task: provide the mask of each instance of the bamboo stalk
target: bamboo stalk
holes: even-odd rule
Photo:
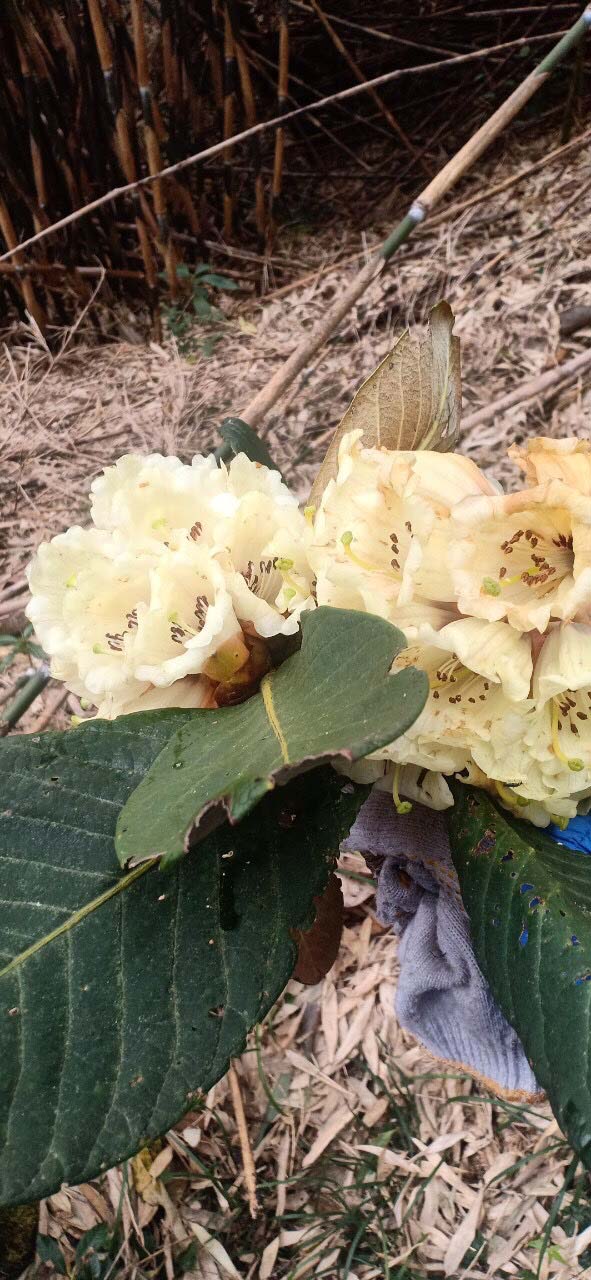
[[[224,90],[223,135],[225,142],[233,137],[235,125],[235,108],[236,64],[234,40],[228,2],[225,0],[223,7],[224,33]],[[233,238],[234,200],[232,162],[232,148],[228,147],[224,154],[224,194],[223,201],[224,219],[223,223],[224,237],[228,241]]]
[[[446,70],[504,48],[503,43],[476,52],[459,55],[455,58],[410,68],[399,68],[376,77],[362,85],[357,84],[290,111],[283,117],[277,116],[242,131],[231,138],[204,148],[165,168],[156,176],[167,178],[222,153],[228,148],[250,140],[259,134],[316,112],[337,102],[345,101],[364,92],[372,85],[376,87],[408,76],[426,72]],[[154,176],[148,175],[112,189],[54,222],[51,226],[22,241],[19,245],[0,256],[0,262],[7,260],[17,252],[21,252],[120,198],[141,190],[154,181]],[[555,65],[583,36],[591,23],[591,6],[589,6],[576,24],[562,38],[549,55],[555,58]],[[562,52],[564,41],[568,41],[568,47]]]
[[[277,117],[287,115],[288,104],[287,100],[289,80],[289,43],[288,0],[280,0],[279,19],[279,45],[278,68],[277,97]],[[274,206],[281,194],[282,188],[283,168],[285,144],[285,131],[282,124],[276,130],[275,141],[274,164],[269,225],[272,231],[274,215]]]
[[[578,20],[541,62],[420,193],[405,216],[372,257],[335,301],[309,335],[305,337],[284,364],[238,415],[252,426],[258,425],[319,348],[333,333],[347,313],[373,280],[382,272],[390,259],[446,193],[473,164],[545,82],[556,67],[587,33],[591,25],[591,6],[588,6]]]
[[[257,112],[249,62],[241,37],[236,6],[233,0],[227,0],[228,11],[232,25],[235,53],[247,126],[252,128],[257,122]],[[262,168],[262,153],[259,136],[253,138],[251,146],[252,163],[254,171],[255,201],[255,223],[257,231],[257,247],[261,252],[264,247],[266,218],[265,209],[264,183]]]
[[[104,276],[123,279],[145,280],[145,273],[141,271],[109,267],[81,265],[71,266],[60,262],[38,264],[34,263],[20,266],[12,263],[0,262],[0,274],[14,274],[21,278],[35,274],[42,275],[79,273],[81,276],[96,277]]]
[[[19,281],[19,286],[26,309],[33,318],[42,333],[46,331],[47,319],[44,311],[38,300],[31,281],[22,277]],[[22,262],[22,255],[19,251],[16,233],[8,208],[0,193],[0,230],[9,249],[14,255],[16,260],[15,266],[17,271]]]
[[[350,157],[358,167],[368,174],[372,172],[371,168],[364,159],[345,143],[315,115],[313,102],[308,109],[309,119],[319,131],[325,134],[336,147]],[[255,55],[251,53],[251,58],[257,70],[272,84],[273,78],[270,73],[265,70],[265,66],[274,67],[273,63],[259,52]],[[309,86],[296,75],[291,75],[291,80],[313,94],[317,100],[321,97]],[[308,141],[304,135],[303,141],[307,143],[311,158],[314,159],[314,148],[312,143]],[[347,112],[351,119],[355,119],[363,125],[368,124],[353,112]],[[288,102],[295,103],[296,101],[292,94],[288,93],[287,98]],[[294,114],[289,112],[292,119]],[[338,99],[335,99],[338,106]]]
[[[439,53],[446,56],[453,55],[450,49],[424,42],[419,42],[373,28],[342,17],[333,13],[326,13],[326,17],[335,24],[344,26],[355,31],[375,37],[383,41],[414,48],[429,52]],[[314,12],[311,4],[304,3],[303,0],[290,0],[291,5],[310,13]]]
[[[121,99],[120,88],[117,84],[111,44],[102,14],[100,0],[87,0],[89,15],[104,81],[107,98],[114,124],[116,147],[122,169],[128,183],[136,190],[137,175],[126,116]],[[150,242],[143,211],[139,201],[135,198],[135,225],[143,261],[147,284],[153,297],[156,285],[156,274]]]
[[[163,248],[165,266],[171,298],[176,299],[178,293],[176,253],[170,235],[164,190],[164,182],[158,175],[162,167],[160,147],[154,120],[153,102],[146,47],[143,7],[143,0],[131,0],[131,15],[134,47],[135,51],[137,80],[143,116],[145,141],[149,172],[155,179],[153,185],[154,206]]]
[[[17,34],[16,43],[23,83],[23,93],[28,123],[29,145],[34,182],[37,196],[38,212],[34,219],[38,230],[49,224],[46,211],[48,202],[39,128],[39,114],[37,108],[34,80],[31,65],[24,46],[23,40]]]
[[[337,50],[344,59],[359,83],[367,83],[364,73],[332,25],[328,17],[322,9],[318,0],[310,0],[314,12],[317,16]],[[369,94],[390,127],[394,131],[410,154],[420,162],[422,168],[430,178],[432,171],[419,154],[417,149],[376,89],[368,88]]]
[[[182,88],[182,74],[177,52],[173,17],[174,9],[172,0],[160,0],[160,16],[164,86],[169,116],[169,152],[173,161],[177,160],[181,153],[181,137],[183,129]],[[175,195],[187,218],[193,235],[197,237],[201,236],[201,220],[185,179],[175,179]]]

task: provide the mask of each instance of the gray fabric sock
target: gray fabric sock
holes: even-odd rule
[[[446,823],[443,814],[416,804],[408,815],[398,816],[389,793],[375,789],[362,807],[342,849],[378,857],[377,915],[381,922],[394,928],[400,935],[400,974],[395,1005],[397,1020],[437,1056],[455,1062],[496,1083],[502,1091],[535,1094],[540,1091],[520,1041],[495,1002],[474,956],[469,926],[449,848]]]

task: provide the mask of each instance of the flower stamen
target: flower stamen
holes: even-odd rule
[[[558,717],[560,712],[556,698],[552,699],[551,725],[552,741],[552,748],[558,760],[573,772],[581,772],[584,768],[584,760],[574,757],[568,757],[565,752],[561,749],[558,735],[561,727]]]

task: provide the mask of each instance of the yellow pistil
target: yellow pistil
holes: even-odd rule
[[[511,809],[515,810],[527,806],[529,802],[525,797],[518,795],[508,786],[496,780],[493,780],[495,788],[501,800]]]
[[[180,616],[177,610],[167,615],[168,622],[172,624],[180,627],[185,635],[189,635],[194,637],[198,635],[199,631],[192,627],[186,622],[181,622]]]
[[[164,517],[160,517],[152,522],[151,529],[156,530],[166,527],[168,523],[167,519]]]
[[[541,566],[538,566],[533,569],[526,569],[516,574],[509,578],[505,578],[500,581],[501,588],[518,583],[526,577],[529,578],[535,578],[541,571]]]
[[[92,645],[92,652],[96,655],[101,655],[105,653],[105,651],[99,642]]]
[[[495,579],[491,577],[485,577],[482,581],[481,587],[484,593],[495,597],[500,595],[503,588],[516,584],[526,578],[535,578],[542,570],[543,566],[537,566],[532,569],[526,569],[508,578],[499,579]]]
[[[353,540],[353,532],[347,529],[341,536],[340,540],[347,558],[353,563],[362,569],[369,572],[378,572],[393,578],[399,583],[401,579],[400,576],[390,569],[382,568],[367,561],[360,557],[352,549],[351,544]]]
[[[292,559],[279,557],[275,562],[276,568],[280,572],[287,587],[284,593],[287,599],[291,599],[299,592],[303,594],[296,580],[291,576],[289,571],[294,568],[294,562]]]
[[[69,589],[76,587],[77,581],[77,574],[73,573],[67,580],[65,584],[66,588]]]
[[[304,507],[303,512],[304,516],[306,520],[309,524],[313,524],[314,519],[316,512],[316,507],[313,503]]]
[[[558,735],[559,731],[559,708],[556,699],[552,699],[551,725],[552,739],[552,748],[557,759],[573,772],[581,772],[584,768],[584,762],[579,758],[573,757],[569,758],[563,751],[560,746]]]
[[[401,768],[401,764],[396,764],[394,768],[392,793],[394,803],[397,813],[401,816],[408,814],[412,809],[412,802],[401,800],[399,792],[399,784]]]

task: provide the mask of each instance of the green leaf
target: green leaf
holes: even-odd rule
[[[232,417],[226,417],[223,421],[220,428],[220,434],[225,443],[229,447],[230,455],[243,453],[252,461],[257,462],[273,470],[279,470],[272,458],[265,443],[259,436],[256,431],[240,418]]]
[[[421,338],[406,331],[400,336],[392,350],[359,389],[335,432],[312,489],[311,502],[317,501],[330,479],[336,475],[340,442],[344,435],[355,429],[362,429],[365,447],[379,446],[392,450],[438,449],[442,451],[453,449],[458,436],[461,408],[460,343],[453,335],[454,315],[448,303],[443,301],[431,310],[427,335]]]
[[[517,821],[495,805],[486,793],[460,788],[450,818],[450,841],[465,906],[469,916],[477,959],[502,1010],[519,1035],[540,1085],[546,1090],[557,1121],[587,1166],[591,1168],[591,1065],[590,1061],[591,963],[591,857],[555,843],[532,825]]]
[[[193,309],[197,317],[203,321],[208,321],[215,318],[219,318],[220,314],[219,309],[213,306],[209,301],[206,290],[201,288],[195,288],[192,298]]]
[[[199,283],[209,285],[217,289],[231,291],[237,290],[241,287],[236,281],[226,276],[212,272],[199,272]]]
[[[233,824],[239,822],[273,786],[330,759],[358,760],[397,738],[414,722],[424,705],[428,691],[427,675],[413,667],[389,676],[392,660],[405,644],[403,633],[375,615],[326,607],[302,614],[302,648],[263,680],[260,692],[241,705],[214,710],[197,710],[168,744],[125,807],[118,824],[116,843],[121,865],[147,858],[162,858],[167,865],[188,851],[190,842],[227,816]]]
[[[273,793],[237,831],[225,826],[205,841],[199,859],[186,859],[166,877],[153,862],[121,876],[115,856],[114,833],[120,809],[175,727],[192,717],[187,711],[134,714],[114,722],[94,721],[66,733],[6,738],[0,745],[0,1204],[16,1204],[48,1195],[66,1183],[83,1182],[130,1155],[170,1127],[226,1070],[231,1057],[242,1051],[249,1028],[262,1019],[287,982],[297,958],[291,932],[312,924],[312,899],[322,892],[333,866],[333,855],[352,822],[364,794],[328,768]]]
[[[57,1241],[52,1237],[45,1235],[39,1235],[37,1239],[37,1253],[42,1263],[51,1265],[58,1274],[65,1275],[67,1274],[66,1264],[61,1250]]]

